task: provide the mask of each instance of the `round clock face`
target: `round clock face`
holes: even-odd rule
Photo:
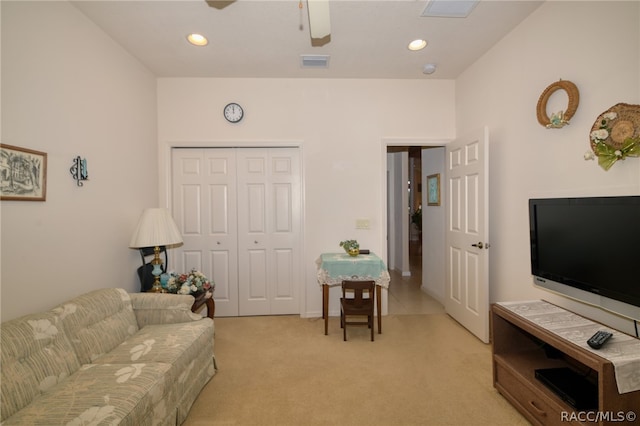
[[[239,104],[235,103],[230,103],[224,107],[224,116],[229,122],[236,123],[243,119],[243,109]]]

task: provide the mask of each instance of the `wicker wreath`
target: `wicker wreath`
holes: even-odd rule
[[[560,128],[568,124],[578,108],[579,100],[579,92],[575,84],[567,80],[560,80],[550,85],[544,90],[539,99],[537,105],[537,118],[539,123],[547,128]],[[548,115],[546,110],[548,101],[551,95],[559,90],[563,90],[567,93],[568,99],[568,105],[566,111],[563,113],[561,112],[559,117],[554,116],[552,120]]]

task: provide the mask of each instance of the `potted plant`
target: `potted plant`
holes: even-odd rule
[[[359,243],[355,240],[346,240],[340,242],[340,246],[344,248],[345,252],[346,252],[351,256],[357,256],[359,253]]]

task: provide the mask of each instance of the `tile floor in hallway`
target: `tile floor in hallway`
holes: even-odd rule
[[[411,276],[404,276],[398,271],[390,269],[391,281],[388,294],[388,311],[389,315],[427,314],[444,313],[444,307],[436,300],[421,290],[422,264],[422,258],[413,246],[410,250],[410,264]]]

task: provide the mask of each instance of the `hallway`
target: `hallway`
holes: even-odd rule
[[[401,273],[395,270],[390,270],[391,281],[388,294],[388,314],[393,315],[428,314],[433,314],[444,313],[444,307],[436,300],[420,289],[421,285],[422,271],[422,257],[418,251],[418,247],[416,243],[412,242],[410,249],[410,266],[411,276],[402,276]]]

